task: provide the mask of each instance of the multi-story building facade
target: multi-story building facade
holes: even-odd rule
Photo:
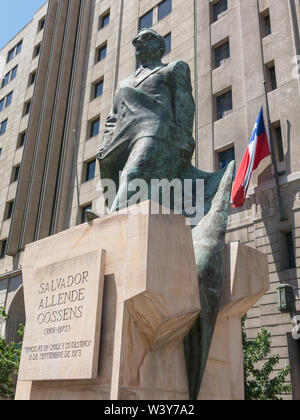
[[[268,254],[271,289],[248,314],[247,329],[250,338],[255,336],[261,327],[266,327],[272,334],[272,351],[280,355],[279,369],[286,364],[292,365],[289,379],[293,385],[293,393],[283,398],[300,399],[300,343],[291,337],[293,313],[283,313],[278,310],[277,288],[283,283],[293,286],[296,310],[300,311],[299,295],[300,241],[300,83],[298,65],[300,58],[300,5],[298,0],[74,0],[51,0],[37,11],[32,21],[2,49],[1,54],[6,60],[0,92],[0,306],[6,306],[11,319],[3,331],[9,339],[14,338],[17,323],[25,320],[22,286],[22,254],[27,244],[69,228],[83,221],[84,209],[96,206],[99,195],[98,183],[100,175],[96,163],[96,154],[100,146],[106,117],[110,110],[113,95],[118,82],[133,73],[137,66],[131,41],[141,27],[152,27],[166,38],[167,49],[163,62],[183,60],[190,65],[196,106],[195,127],[196,152],[195,163],[202,171],[216,171],[235,157],[238,166],[246,150],[253,127],[261,106],[266,110],[266,98],[263,82],[266,78],[271,120],[285,220],[280,220],[273,169],[270,158],[266,158],[253,175],[245,206],[231,211],[227,241],[239,241]],[[244,270],[251,270],[252,261]]]

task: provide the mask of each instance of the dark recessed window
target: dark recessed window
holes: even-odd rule
[[[92,203],[86,205],[81,207],[81,223],[85,223],[86,222],[85,211],[90,210],[92,210]]]
[[[24,146],[26,139],[26,131],[25,131],[21,133],[20,133],[18,137],[17,148],[20,148]]]
[[[1,123],[0,126],[0,136],[4,134],[6,132],[7,124],[8,120],[7,119]]]
[[[281,255],[282,261],[282,268],[283,270],[296,268],[296,264],[295,251],[292,230],[288,231],[281,231],[280,234]]]
[[[41,47],[41,44],[38,45],[34,48],[33,57],[34,58],[38,56],[39,56]]]
[[[158,7],[158,20],[159,20],[163,19],[166,16],[172,12],[172,0],[165,0],[159,4]]]
[[[235,160],[235,151],[234,147],[232,147],[228,149],[221,152],[218,152],[218,161],[219,165],[218,165],[220,170],[227,167],[230,162],[234,160]]]
[[[38,31],[39,30],[40,31],[44,29],[45,25],[45,18],[42,18],[39,23]]]
[[[102,95],[103,94],[104,80],[103,78],[101,81],[95,83],[93,89],[93,97],[94,99]]]
[[[20,165],[18,165],[14,167],[13,170],[12,179],[12,183],[16,182],[17,180],[18,182],[20,170]]]
[[[7,107],[11,104],[13,95],[13,92],[10,92],[7,96],[6,98],[5,107]]]
[[[5,102],[5,98],[4,97],[1,101],[0,99],[0,112],[3,110]]]
[[[285,234],[287,246],[288,266],[288,268],[296,268],[296,264],[294,248],[293,237],[292,232],[289,232]]]
[[[217,116],[218,120],[223,118],[227,116],[231,112],[233,107],[232,104],[232,92],[231,90],[221,95],[216,98]]]
[[[97,49],[96,58],[96,62],[98,62],[102,60],[106,57],[107,51],[107,45],[105,42],[105,44]]]
[[[98,118],[94,120],[90,123],[90,138],[97,136],[99,134],[100,126],[100,118]]]
[[[139,19],[139,30],[146,28],[149,28],[153,26],[153,10],[151,10],[148,12]]]
[[[271,90],[276,90],[277,88],[277,83],[275,67],[274,65],[269,68],[269,72],[270,84]]]
[[[36,77],[36,71],[34,71],[34,72],[30,74],[29,79],[29,83],[28,85],[30,86],[34,84]]]
[[[105,27],[109,24],[110,20],[110,11],[108,11],[100,17],[100,27],[101,29]]]
[[[284,151],[283,146],[282,131],[280,123],[279,125],[277,124],[278,125],[273,125],[273,133],[274,139],[275,153],[276,157],[279,162],[283,162],[284,160]]]
[[[86,163],[85,182],[89,181],[95,178],[96,160],[97,159],[95,159],[91,161]]]
[[[164,37],[166,48],[164,55],[166,55],[170,53],[171,51],[172,44],[171,33],[170,33],[165,36]]]
[[[24,116],[28,115],[30,113],[31,109],[32,102],[31,100],[29,101],[26,103],[25,102],[24,109]]]
[[[4,220],[8,220],[11,219],[13,210],[14,201],[10,201],[12,202],[8,202],[6,206],[6,219]]]
[[[215,22],[223,17],[227,10],[228,9],[227,0],[219,0],[212,6],[213,8],[213,22]]]
[[[0,259],[4,259],[6,255],[7,245],[7,241],[6,239],[1,241],[0,242]]]
[[[226,41],[226,42],[219,46],[215,48],[215,68],[217,68],[221,66],[225,60],[229,59],[230,57],[230,48],[229,41]]]
[[[260,16],[261,34],[262,38],[271,35],[272,31],[271,22],[270,16],[269,9],[268,9],[263,12],[262,12]]]
[[[17,75],[18,67],[17,65],[16,67],[14,67],[11,71],[11,81],[15,79]]]
[[[266,30],[266,35],[270,35],[272,33],[271,26],[271,22],[269,14],[268,16],[264,17],[264,21]]]

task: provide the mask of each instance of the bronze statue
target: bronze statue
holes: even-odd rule
[[[149,187],[152,179],[182,180],[191,179],[194,183],[199,179],[204,180],[205,190],[204,212],[205,216],[193,230],[193,236],[202,310],[199,318],[184,341],[187,371],[189,382],[191,399],[197,399],[199,392],[218,312],[222,289],[225,237],[234,167],[234,162],[225,170],[215,173],[205,173],[193,167],[191,162],[194,150],[193,127],[195,108],[192,89],[189,65],[182,60],[164,65],[161,60],[165,51],[165,43],[163,37],[151,29],[143,29],[133,41],[136,52],[136,59],[141,65],[131,77],[119,83],[115,95],[112,109],[106,121],[106,127],[101,148],[97,156],[100,166],[101,179],[112,179],[117,187],[117,194],[109,209],[111,213],[126,207],[133,192],[127,190],[128,183],[135,178],[143,179]],[[98,215],[89,211],[87,216],[91,219]],[[150,189],[146,199],[152,199]],[[175,203],[171,202],[171,209]]]

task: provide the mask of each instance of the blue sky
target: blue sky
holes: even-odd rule
[[[1,0],[0,23],[0,49],[33,18],[34,14],[47,0]]]

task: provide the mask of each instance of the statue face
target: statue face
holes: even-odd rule
[[[161,42],[157,36],[153,33],[149,31],[145,30],[140,32],[136,38],[134,39],[133,44],[136,50],[136,59],[142,63],[160,60],[162,56],[162,47]]]

